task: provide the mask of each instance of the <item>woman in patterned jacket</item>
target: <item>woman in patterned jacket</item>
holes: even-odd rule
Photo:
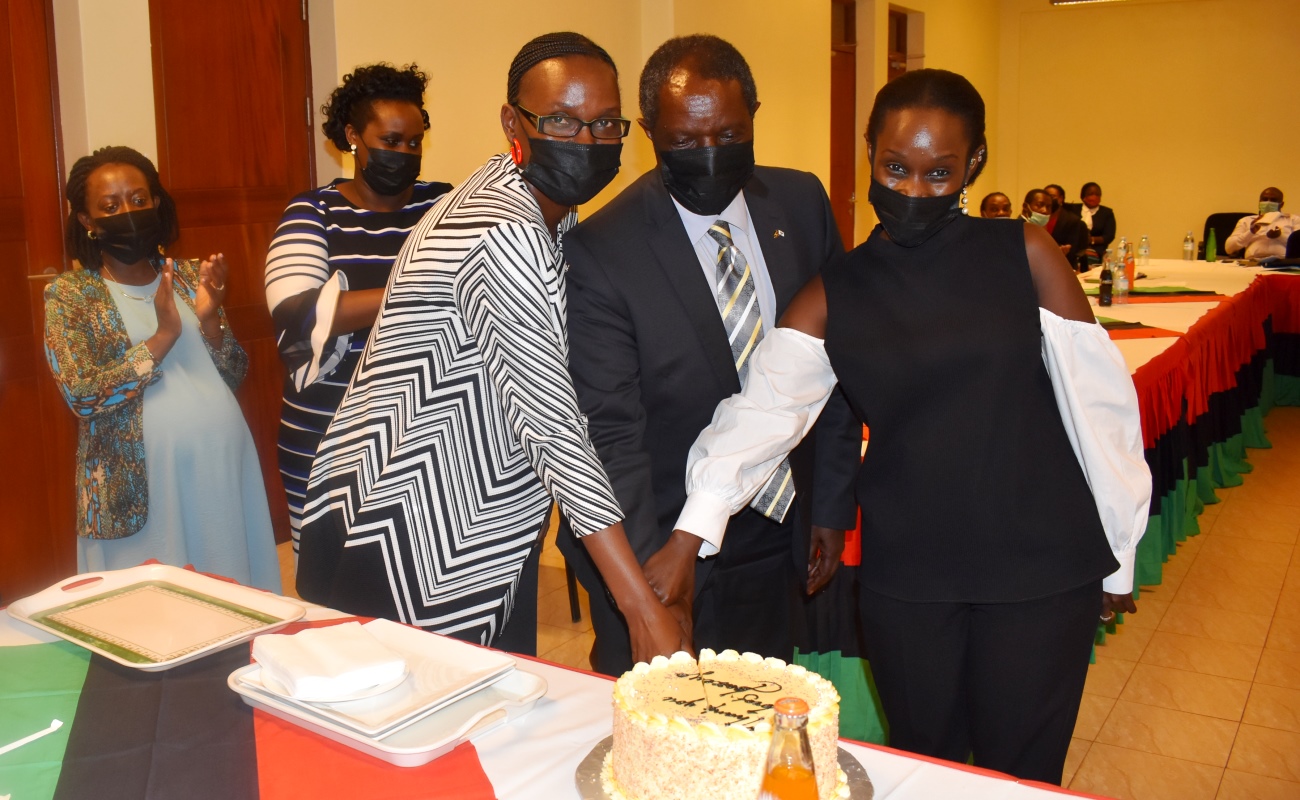
[[[517,652],[535,654],[538,557],[553,499],[571,522],[599,569],[631,631],[633,656],[640,660],[690,647],[685,633],[648,585],[625,537],[619,505],[586,430],[567,368],[568,349],[562,236],[576,221],[574,207],[590,200],[618,172],[621,143],[631,124],[622,117],[616,70],[607,52],[576,33],[541,35],[524,46],[511,64],[500,122],[511,151],[494,157],[437,204],[413,230],[393,268],[382,307],[357,368],[313,462],[304,509],[297,586],[302,597],[356,614],[386,617],[452,636]]]
[[[174,205],[150,159],[127,147],[106,147],[78,160],[68,175],[67,195],[71,209],[66,227],[67,249],[82,267],[62,273],[45,292],[45,347],[52,374],[79,423],[76,482],[79,572],[126,568],[152,558],[177,566],[189,565],[277,593],[281,586],[266,496],[251,434],[232,392],[247,372],[247,357],[228,328],[221,306],[227,287],[228,269],[222,253],[203,261],[163,258],[161,249],[180,233]]]

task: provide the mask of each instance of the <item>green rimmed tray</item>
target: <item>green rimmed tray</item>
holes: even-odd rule
[[[301,604],[281,597],[186,570],[163,565],[146,565],[134,568],[75,576],[12,604],[7,611],[14,618],[44,630],[123,665],[145,671],[162,671],[277,629],[303,616],[305,609]]]

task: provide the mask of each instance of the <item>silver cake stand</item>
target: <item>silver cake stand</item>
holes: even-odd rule
[[[604,790],[601,779],[602,766],[606,755],[612,746],[612,735],[595,745],[576,770],[576,785],[582,800],[612,800]],[[842,748],[838,748],[838,766],[846,774],[851,800],[872,800],[874,792],[872,784],[864,767],[850,754]]]

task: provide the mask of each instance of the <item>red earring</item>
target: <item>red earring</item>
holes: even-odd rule
[[[522,165],[523,156],[521,146],[517,138],[513,138],[510,151],[512,159],[516,166]]]

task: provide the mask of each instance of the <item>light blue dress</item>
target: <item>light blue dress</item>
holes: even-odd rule
[[[254,443],[235,397],[221,377],[202,338],[196,315],[177,297],[183,333],[162,362],[162,379],[145,389],[143,401],[144,447],[149,496],[148,521],[138,533],[121,539],[78,538],[78,571],[82,572],[128,568],[152,558],[174,566],[194,565],[197,570],[226,576],[246,585],[281,593],[281,578],[261,469]],[[133,347],[156,333],[157,319],[152,299],[160,278],[146,286],[125,286],[105,279]]]

